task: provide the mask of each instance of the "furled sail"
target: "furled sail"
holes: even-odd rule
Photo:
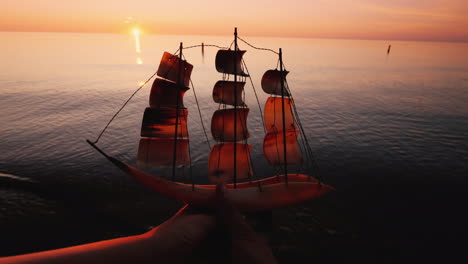
[[[183,101],[183,97],[188,88],[170,81],[158,78],[153,82],[149,99],[149,103],[151,107],[159,108],[160,106],[175,107],[175,109],[179,103],[179,108],[184,108]]]
[[[187,120],[188,112],[183,103],[183,98],[184,94],[189,88],[190,77],[193,66],[184,60],[165,51],[161,60],[157,73],[158,77],[154,82],[150,93],[149,104],[144,113],[141,130],[141,137],[137,157],[137,166],[142,167],[170,166],[179,165],[186,165],[190,164],[188,131],[187,128]]]
[[[221,73],[230,74],[235,74],[239,76],[249,76],[243,71],[242,58],[243,54],[247,51],[239,50],[232,50],[219,50],[216,55],[216,60],[215,62],[217,71]]]
[[[247,117],[249,110],[248,108],[239,108],[235,109],[231,108],[232,109],[224,109],[215,111],[212,118],[211,129],[212,135],[215,140],[219,142],[231,142],[243,140],[248,138],[249,134],[246,123]],[[235,125],[235,115],[237,120]],[[236,138],[234,138],[234,133],[236,133]]]
[[[277,95],[281,96],[282,94],[281,77],[285,79],[287,74],[290,72],[286,71],[281,71],[274,69],[276,70],[269,70],[265,72],[262,78],[261,83],[262,88],[266,94]],[[284,96],[289,96],[289,94],[287,90],[286,89],[282,92],[284,92]]]
[[[269,97],[265,103],[264,112],[264,118],[265,126],[267,133],[276,132],[282,132],[283,130],[282,100],[284,100],[284,105],[285,105],[284,109],[285,127],[286,131],[296,131],[297,127],[294,121],[293,112],[292,114],[293,100],[290,98],[286,98],[282,99],[281,97]]]
[[[163,107],[157,108],[147,107],[145,111],[142,123],[141,134],[142,137],[170,138],[174,138],[175,134],[176,122],[177,119],[178,130],[177,128],[177,137],[180,138],[188,137],[187,125],[187,121],[188,111],[185,109],[179,109],[178,118],[176,116],[177,108]]]
[[[298,141],[297,137],[299,133],[293,112],[294,102],[289,93],[285,83],[285,78],[288,72],[279,70],[269,70],[263,75],[262,82],[262,89],[267,93],[273,95],[267,99],[264,109],[264,123],[267,133],[264,139],[263,150],[265,157],[271,165],[280,166],[286,166],[292,164],[299,164],[303,161],[301,152],[298,145]]]
[[[250,164],[250,155],[251,145],[238,143],[225,143],[223,144],[218,144],[213,147],[210,153],[208,167],[208,177],[210,181],[215,184],[222,183],[229,183],[233,181],[234,171],[234,144],[236,144],[236,175],[237,179],[244,179],[252,177],[253,173]]]
[[[179,58],[178,57],[167,52],[164,53],[157,71],[157,75],[161,77],[182,85],[186,87],[189,87],[190,78],[193,67],[191,64]]]
[[[218,81],[215,85],[213,89],[213,100],[217,103],[225,104],[229,105],[233,105],[237,104],[237,106],[243,105],[244,103],[242,95],[245,84],[245,82],[222,81]]]
[[[286,156],[287,164],[298,164],[302,163],[302,155],[300,150],[299,150],[297,138],[299,131],[288,131],[284,134],[283,132],[275,133],[269,133],[265,136],[264,141],[263,148],[264,154],[269,164],[274,165],[285,165],[284,148],[284,136],[286,136]]]
[[[168,167],[173,165],[174,151],[174,144],[177,143],[176,150],[176,165],[190,165],[189,148],[189,139],[177,139],[177,140],[169,138],[141,138],[139,143],[139,147],[137,159],[137,166],[142,168],[147,167],[153,167],[166,166]]]
[[[213,89],[213,99],[215,103],[219,103],[221,109],[214,112],[211,122],[211,130],[213,138],[219,143],[211,149],[209,158],[208,171],[208,178],[213,184],[233,182],[236,189],[238,179],[250,179],[253,175],[251,164],[250,155],[251,146],[246,141],[249,136],[247,125],[247,116],[250,111],[244,101],[243,95],[245,83],[243,80],[238,80],[238,76],[245,77],[249,75],[244,72],[242,55],[246,52],[239,50],[237,44],[237,30],[235,30],[234,49],[222,49],[217,52],[215,62],[217,71],[224,74],[230,74],[234,75],[232,81],[224,79],[225,75],[223,76],[223,80],[216,83]],[[232,108],[226,108],[226,106],[232,106]]]

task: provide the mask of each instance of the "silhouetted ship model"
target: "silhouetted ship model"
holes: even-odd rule
[[[242,211],[259,211],[292,205],[318,197],[334,189],[309,175],[290,172],[291,167],[301,165],[304,161],[303,154],[313,162],[312,154],[295,108],[293,99],[286,80],[288,72],[284,69],[281,48],[278,53],[274,52],[279,55],[279,69],[268,70],[263,76],[261,83],[263,91],[270,95],[263,109],[265,134],[263,145],[263,152],[268,163],[276,168],[278,174],[268,178],[258,179],[254,176],[252,162],[250,156],[251,146],[247,142],[249,135],[246,123],[249,109],[243,99],[245,80],[250,76],[244,70],[242,57],[246,51],[238,48],[237,28],[234,34],[233,49],[219,49],[216,55],[216,70],[223,74],[223,79],[215,83],[213,90],[213,101],[219,104],[219,110],[215,111],[211,120],[211,134],[217,144],[212,147],[209,155],[207,176],[212,185],[176,182],[176,167],[181,166],[191,166],[189,135],[187,125],[188,110],[184,107],[183,100],[184,93],[189,90],[190,78],[193,66],[183,58],[183,46],[181,42],[177,55],[164,52],[157,73],[158,77],[153,84],[149,100],[149,104],[144,113],[137,159],[137,169],[106,154],[95,145],[105,129],[94,143],[87,141],[115,165],[134,179],[158,192],[176,200],[201,207],[212,207],[216,206],[215,193],[216,184],[226,184],[225,197]],[[146,173],[138,168],[173,167],[171,180]],[[205,46],[215,46],[201,44],[202,54]]]

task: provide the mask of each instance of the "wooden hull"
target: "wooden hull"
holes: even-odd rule
[[[255,181],[237,184],[236,189],[232,184],[228,184],[225,193],[225,198],[241,211],[246,212],[251,212],[268,210],[293,205],[319,197],[333,190],[332,187],[319,182],[310,176],[297,174],[288,174],[288,184],[284,184],[284,175],[264,179]],[[145,173],[135,168],[112,157],[108,157],[109,160],[129,175],[141,183],[162,194],[175,200],[200,207],[207,208],[212,208],[216,206],[215,191],[216,185],[193,185],[169,181],[159,177]]]

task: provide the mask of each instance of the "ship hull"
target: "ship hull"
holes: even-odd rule
[[[277,176],[255,181],[242,183],[238,183],[235,189],[233,184],[226,185],[225,198],[234,206],[241,211],[246,212],[252,212],[269,210],[297,204],[319,197],[333,190],[331,186],[319,182],[312,177],[306,175],[296,174],[288,174],[288,184],[284,183],[284,175]],[[216,185],[196,185],[173,182],[157,176],[148,174],[112,157],[107,157],[110,161],[118,167],[124,172],[139,182],[160,193],[175,200],[199,207],[206,208],[212,208],[216,207]]]

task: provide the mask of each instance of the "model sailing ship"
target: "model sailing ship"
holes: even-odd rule
[[[216,69],[226,77],[216,83],[213,89],[213,100],[220,105],[220,109],[214,112],[211,121],[211,133],[217,144],[212,147],[209,155],[207,176],[212,185],[188,184],[174,181],[177,166],[191,166],[190,149],[187,122],[188,112],[183,103],[183,97],[190,84],[190,78],[193,66],[183,58],[183,46],[181,42],[178,52],[178,56],[165,52],[157,71],[158,78],[153,83],[149,100],[149,104],[144,113],[137,159],[137,168],[131,166],[106,154],[93,143],[88,140],[87,142],[123,171],[141,183],[164,195],[179,201],[201,207],[215,207],[215,185],[226,184],[225,197],[241,211],[260,211],[297,204],[318,197],[334,189],[309,175],[288,172],[290,165],[303,163],[301,149],[298,145],[298,135],[306,138],[294,107],[294,102],[286,81],[287,72],[283,67],[281,48],[279,52],[279,69],[269,70],[264,74],[261,83],[263,91],[270,95],[265,104],[264,111],[264,127],[266,133],[263,144],[264,155],[270,165],[277,167],[279,171],[278,175],[262,179],[255,180],[250,155],[251,146],[247,142],[249,135],[247,127],[247,118],[249,110],[243,99],[245,80],[249,75],[244,70],[242,57],[246,51],[238,49],[237,29],[234,30],[234,49],[220,49],[216,56]],[[172,180],[146,173],[138,168],[172,166]],[[307,147],[303,148],[306,152],[311,151],[306,140]]]

